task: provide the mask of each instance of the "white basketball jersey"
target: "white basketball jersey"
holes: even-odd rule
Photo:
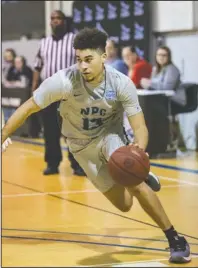
[[[123,128],[123,111],[125,110],[127,115],[130,116],[135,114],[141,111],[138,100],[136,89],[132,81],[126,76],[110,66],[105,65],[105,77],[101,84],[94,88],[90,84],[85,82],[76,65],[74,65],[69,68],[60,71],[51,77],[45,80],[35,92],[33,97],[38,106],[44,108],[53,102],[61,100],[59,109],[62,117],[62,134],[69,139],[89,139],[95,138],[107,132],[110,133],[119,133]]]

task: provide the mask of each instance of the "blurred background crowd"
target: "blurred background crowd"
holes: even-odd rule
[[[163,153],[175,151],[179,148],[196,151],[198,147],[198,103],[197,99],[198,69],[198,22],[196,12],[198,15],[198,2],[194,1],[101,1],[94,2],[78,1],[2,1],[2,106],[6,122],[16,108],[27,99],[43,80],[59,70],[70,66],[75,63],[75,53],[72,47],[73,38],[78,31],[85,27],[95,27],[106,32],[109,36],[106,47],[107,59],[106,63],[110,65],[131,78],[137,88],[140,100],[150,132],[155,140],[155,146],[151,139],[150,150],[151,154]],[[62,159],[60,144],[60,128],[57,123],[57,105],[54,104],[40,114],[32,116],[24,126],[20,128],[16,135],[26,137],[45,139],[46,149],[45,160],[51,166],[57,167]],[[69,157],[73,169],[79,174],[83,173],[73,159],[70,153]],[[132,133],[125,120],[125,130],[132,139]],[[52,151],[57,157],[51,158]],[[166,93],[174,91],[174,95]],[[159,145],[164,141],[164,146]]]

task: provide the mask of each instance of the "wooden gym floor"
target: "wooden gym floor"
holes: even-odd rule
[[[140,207],[136,200],[131,211],[127,213],[122,213],[112,206],[91,184],[85,177],[74,177],[67,159],[64,143],[64,159],[61,164],[60,175],[43,176],[42,171],[45,166],[43,159],[43,140],[25,140],[15,141],[2,156],[2,263],[3,267],[13,266],[18,267],[56,267],[76,266],[109,267],[149,267],[153,266],[164,267],[170,267],[179,266],[169,264],[168,260],[169,252],[165,249],[169,246],[162,232]],[[190,243],[193,258],[191,263],[182,266],[192,267],[198,266],[198,156],[195,152],[177,159],[165,160],[152,160],[152,166],[151,170],[161,177],[162,189],[158,194],[173,224],[179,232],[184,233]]]

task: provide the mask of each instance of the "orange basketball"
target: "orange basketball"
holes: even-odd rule
[[[114,152],[111,156],[108,163],[108,170],[114,181],[124,186],[135,186],[143,182],[147,177],[150,170],[150,164],[148,155],[141,149],[140,148],[133,145],[127,145],[129,146],[125,146],[121,147]]]

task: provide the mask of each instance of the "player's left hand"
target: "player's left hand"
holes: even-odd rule
[[[12,142],[10,138],[7,138],[2,145],[2,152],[4,152],[7,148],[9,145],[10,144],[12,144]]]

